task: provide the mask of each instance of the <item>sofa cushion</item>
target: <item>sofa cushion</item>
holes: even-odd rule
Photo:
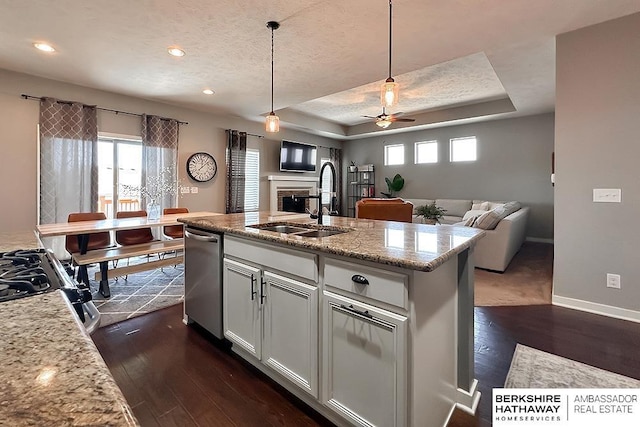
[[[475,210],[488,211],[490,208],[490,202],[486,201],[474,201],[472,204],[471,210]]]
[[[446,216],[456,216],[462,218],[467,211],[471,209],[472,204],[471,200],[442,199],[435,199],[436,206],[446,210]]]
[[[488,230],[495,229],[497,225],[503,218],[520,209],[521,206],[519,202],[509,202],[507,203],[498,205],[498,206],[480,215],[473,224],[473,227]]]

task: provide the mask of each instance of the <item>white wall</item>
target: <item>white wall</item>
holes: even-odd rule
[[[190,194],[180,197],[179,204],[193,211],[205,211],[224,212],[225,201],[225,165],[226,129],[236,129],[259,135],[265,135],[263,124],[233,117],[225,117],[147,100],[82,87],[0,69],[0,147],[2,154],[0,161],[0,198],[6,205],[1,210],[0,231],[29,230],[35,227],[37,220],[37,127],[39,116],[39,102],[21,99],[20,94],[47,96],[136,113],[144,113],[173,118],[190,123],[180,126],[179,151],[179,177],[186,183],[199,189],[198,194]],[[283,125],[279,133],[264,139],[249,137],[247,145],[261,149],[261,169],[263,175],[272,174],[278,170],[277,155],[281,138],[313,143],[323,146],[340,147],[340,142],[288,129]],[[185,167],[186,159],[196,151],[206,151],[213,155],[218,165],[218,173],[214,179],[206,183],[196,183],[188,178]],[[135,135],[140,135],[140,117],[98,111],[98,131]],[[268,209],[268,199],[266,194],[261,194],[261,208]],[[261,184],[261,193],[267,191],[267,182]]]
[[[640,177],[638,164],[640,159],[640,13],[624,17],[557,36],[556,147],[555,252],[554,269],[554,301],[602,312],[640,320],[640,267],[637,244],[640,240],[640,228],[637,221],[640,210]],[[595,188],[622,188],[622,203],[593,203],[591,191]],[[621,274],[621,290],[606,288],[605,281],[607,272]]]
[[[404,133],[345,142],[345,160],[354,160],[359,164],[373,163],[376,167],[376,191],[379,198],[381,191],[387,191],[384,178],[400,173],[405,179],[405,188],[397,195],[401,197],[432,199],[439,198],[497,200],[516,200],[531,208],[526,236],[542,239],[553,239],[553,188],[550,181],[551,159],[554,143],[554,115],[550,113],[519,118],[497,120]],[[478,158],[476,162],[449,163],[449,140],[454,137],[477,136]],[[439,163],[414,165],[414,142],[437,140],[439,145]],[[383,147],[390,144],[405,144],[405,164],[401,166],[383,166]]]

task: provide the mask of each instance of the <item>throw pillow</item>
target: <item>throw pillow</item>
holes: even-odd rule
[[[487,210],[485,209],[481,209],[475,210],[473,209],[466,212],[463,217],[463,221],[468,219],[471,217],[477,217],[487,212]]]
[[[502,218],[504,218],[504,207],[500,206],[486,212],[478,217],[473,225],[473,227],[482,229],[486,230],[490,230],[494,229]]]
[[[478,217],[479,216],[471,216],[462,222],[464,226],[471,227],[473,226]]]

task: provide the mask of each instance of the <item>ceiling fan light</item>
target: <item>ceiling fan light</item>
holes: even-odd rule
[[[393,78],[390,77],[382,84],[381,89],[381,102],[382,106],[386,107],[390,107],[394,106],[398,104],[399,94],[399,84],[395,82]]]
[[[272,110],[266,118],[266,120],[265,127],[267,132],[269,132],[274,133],[279,131],[279,118]]]
[[[376,121],[376,125],[384,129],[388,128],[391,124],[392,123],[390,120],[386,119],[384,119]]]

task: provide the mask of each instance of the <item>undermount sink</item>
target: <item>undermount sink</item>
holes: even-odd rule
[[[308,238],[321,238],[352,231],[347,229],[325,228],[317,228],[313,225],[306,226],[305,224],[268,223],[262,223],[248,226],[260,230],[286,234]]]
[[[256,225],[252,225],[251,227],[260,229],[261,230],[269,231],[288,234],[294,233],[298,233],[310,230],[307,228],[298,227],[284,224],[270,225],[272,224],[258,224]]]
[[[329,230],[321,229],[319,230],[313,230],[300,233],[297,233],[296,236],[317,238],[326,237],[347,232],[348,231],[340,230]]]

